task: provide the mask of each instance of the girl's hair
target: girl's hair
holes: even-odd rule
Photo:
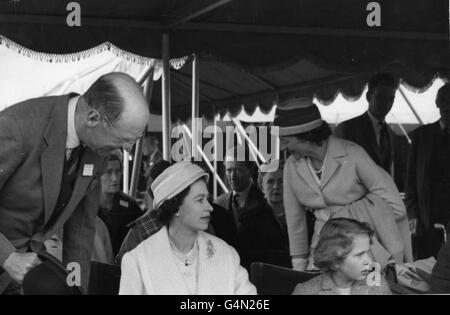
[[[343,262],[352,250],[355,236],[363,235],[367,235],[371,242],[374,232],[367,223],[345,218],[338,218],[327,221],[320,232],[319,241],[313,253],[314,263],[317,267],[323,271],[330,272],[334,272],[336,266]]]
[[[192,186],[192,184],[186,188],[174,197],[163,202],[156,210],[156,217],[159,222],[167,226],[171,221],[177,212],[178,212],[181,205],[188,194]],[[203,177],[197,181],[204,181],[206,184],[206,179]]]

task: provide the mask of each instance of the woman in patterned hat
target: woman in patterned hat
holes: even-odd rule
[[[152,185],[152,190],[154,194],[154,206],[158,214],[158,219],[165,225],[160,231],[141,243],[138,247],[124,255],[122,262],[122,274],[120,286],[120,294],[177,295],[236,294],[243,295],[256,294],[256,289],[249,281],[247,272],[240,264],[239,256],[234,249],[222,240],[205,232],[208,227],[212,208],[208,201],[208,194],[207,185],[208,175],[202,168],[186,161],[176,163],[168,168],[156,178]]]
[[[277,107],[274,125],[279,127],[282,150],[287,150],[292,154],[285,163],[283,196],[285,208],[293,267],[298,270],[313,269],[313,260],[310,256],[317,243],[320,231],[325,222],[332,217],[349,217],[370,223],[380,240],[372,248],[372,254],[382,265],[392,258],[401,261],[412,259],[409,229],[406,225],[406,210],[398,190],[389,174],[375,164],[364,150],[355,143],[333,137],[328,123],[323,121],[316,105],[309,99],[293,99]],[[316,218],[311,245],[308,241],[305,212],[310,210]]]

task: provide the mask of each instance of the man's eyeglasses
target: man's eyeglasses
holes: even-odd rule
[[[117,139],[119,139],[119,141],[121,144],[122,148],[128,152],[131,152],[134,145],[137,141],[140,138],[144,136],[145,132],[139,137],[137,139],[130,141],[126,141],[119,133],[114,125],[106,115],[102,115],[103,118],[108,125],[109,125],[112,132]]]

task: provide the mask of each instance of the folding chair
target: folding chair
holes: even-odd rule
[[[303,283],[319,275],[321,273],[319,272],[299,271],[269,264],[259,262],[251,263],[250,270],[250,280],[256,287],[259,295],[290,295],[293,291],[298,283]]]

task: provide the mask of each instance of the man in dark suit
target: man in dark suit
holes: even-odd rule
[[[406,203],[412,230],[416,233],[418,258],[427,258],[431,256],[436,256],[442,243],[441,232],[434,229],[434,224],[448,225],[450,218],[450,173],[449,169],[450,153],[450,84],[445,84],[437,93],[436,104],[440,111],[441,119],[437,122],[419,127],[412,133],[412,141],[408,164],[406,198]]]
[[[154,166],[157,163],[163,159],[162,153],[159,149],[159,142],[157,138],[149,133],[148,132],[143,140],[142,155],[142,160],[140,176],[138,187],[139,192],[144,193],[149,187],[149,179],[151,170]]]
[[[384,120],[392,108],[396,92],[399,84],[398,80],[387,74],[377,74],[370,79],[368,83],[368,90],[366,96],[369,106],[368,110],[362,115],[341,123],[336,127],[335,134],[341,138],[352,141],[362,146],[372,159],[376,163],[392,175],[401,192],[403,189],[403,179],[401,175],[397,176],[397,168],[395,147],[395,135]]]
[[[73,94],[32,99],[13,105],[0,113],[0,293],[20,293],[20,285],[28,271],[40,263],[36,253],[44,250],[44,242],[58,231],[63,231],[63,264],[78,263],[81,269],[80,276],[81,284],[86,290],[89,277],[89,269],[95,229],[95,220],[99,204],[100,191],[99,180],[99,169],[103,163],[102,158],[114,150],[122,147],[129,148],[143,134],[149,118],[148,106],[139,86],[131,77],[122,73],[111,73],[101,77],[82,96]]]
[[[253,182],[252,176],[256,166],[252,161],[237,159],[238,149],[228,153],[225,162],[226,175],[232,191],[222,195],[213,202],[228,211],[219,212],[227,217],[221,219],[223,226],[227,222],[229,232],[234,235],[234,243],[233,243],[240,256],[242,266],[249,269],[251,263],[256,261],[274,264],[291,268],[287,236],[284,232],[273,211],[267,203],[263,194],[259,189],[257,184]],[[223,228],[218,221],[214,217],[215,215],[213,211],[211,223],[215,230]]]

